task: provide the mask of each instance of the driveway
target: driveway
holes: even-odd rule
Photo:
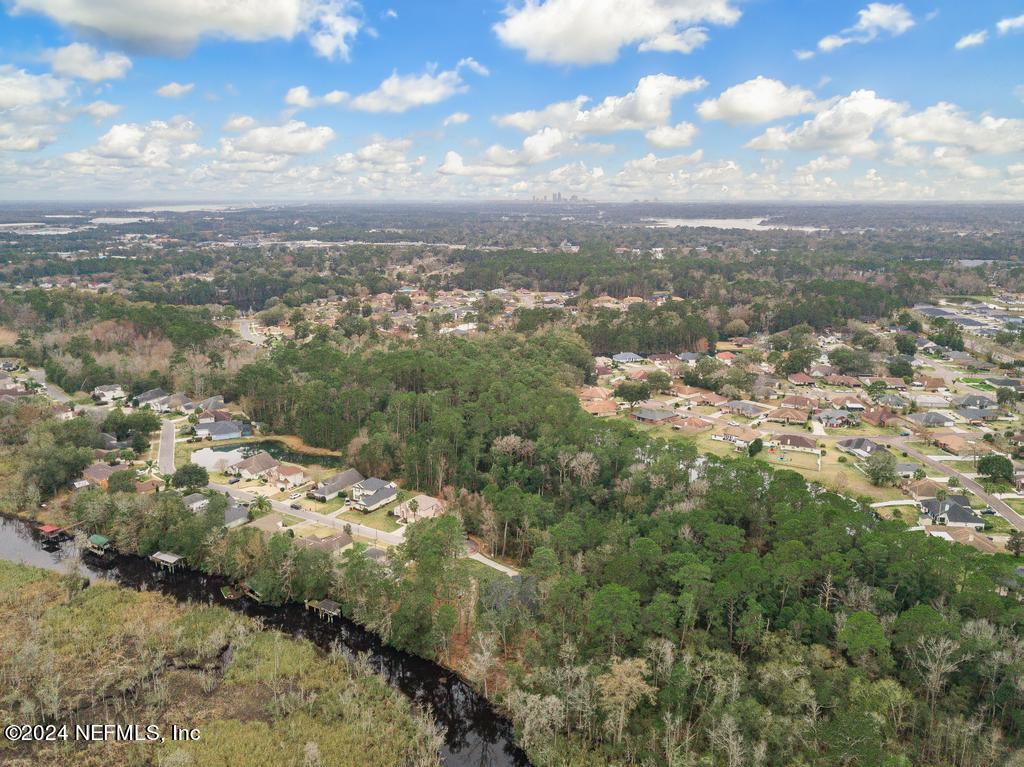
[[[162,421],[158,454],[158,468],[161,473],[169,475],[175,473],[175,441],[176,431],[175,424],[169,420]]]
[[[71,397],[58,386],[46,381],[46,374],[43,369],[35,368],[30,368],[28,372],[29,376],[38,383],[43,385],[47,394],[53,401],[65,404],[71,401]]]
[[[904,439],[899,437],[872,437],[875,441],[885,443],[945,475],[957,478],[962,486],[977,496],[991,507],[997,513],[1009,522],[1014,527],[1020,530],[1024,530],[1024,518],[1003,501],[985,491],[979,483],[953,468],[934,458],[907,446]]]
[[[262,345],[264,340],[262,335],[254,333],[252,329],[252,321],[247,319],[241,319],[239,322],[239,333],[242,339],[253,344],[258,346]]]

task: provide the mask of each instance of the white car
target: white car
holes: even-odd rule
[[[300,498],[302,494],[301,492],[295,492],[289,495],[289,500],[294,500]]]

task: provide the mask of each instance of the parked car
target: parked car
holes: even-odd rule
[[[293,503],[289,505],[291,509],[299,510],[303,509],[301,505],[297,503]]]
[[[289,497],[290,500],[294,500],[300,498],[302,494],[300,493],[302,492],[293,492]]]
[[[231,478],[228,482],[229,485],[237,484],[240,480],[242,478],[238,477]]]

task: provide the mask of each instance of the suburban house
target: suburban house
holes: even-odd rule
[[[746,427],[740,426],[730,426],[725,429],[721,435],[714,435],[712,439],[728,442],[734,445],[738,451],[745,450],[755,440],[761,438],[761,434],[756,431]]]
[[[192,412],[195,408],[195,403],[186,395],[182,393],[177,393],[169,396],[165,403],[167,409],[173,411],[180,410],[186,412]]]
[[[837,443],[838,449],[860,458],[865,459],[874,453],[885,449],[883,446],[867,438],[861,437],[841,440]]]
[[[276,469],[281,464],[266,451],[260,451],[254,455],[228,467],[227,472],[248,480],[262,478],[266,478],[272,470]]]
[[[237,503],[234,499],[230,499],[224,513],[224,528],[232,528],[242,525],[249,521],[249,508]]]
[[[136,493],[141,495],[160,492],[167,484],[158,478],[150,478],[143,480],[135,481],[135,489]]]
[[[914,499],[919,501],[928,498],[935,498],[939,493],[947,490],[947,486],[926,478],[909,482],[906,486],[906,490]]]
[[[208,411],[224,409],[225,403],[223,395],[214,395],[195,404],[195,409],[198,411]]]
[[[950,417],[938,412],[919,412],[907,414],[904,418],[920,427],[931,428],[947,427],[954,422]]]
[[[845,410],[851,412],[863,412],[866,408],[865,404],[856,396],[848,394],[839,394],[832,397],[830,401],[834,408]]]
[[[335,498],[350,487],[362,481],[364,477],[354,469],[349,469],[332,476],[321,482],[308,492],[306,496],[322,502],[326,502]]]
[[[112,465],[97,462],[87,467],[83,471],[83,479],[87,480],[91,485],[106,489],[109,478],[114,474],[125,471],[133,471],[130,466],[122,465]]]
[[[655,425],[662,424],[669,424],[677,417],[675,412],[670,411],[647,409],[638,409],[632,416],[635,420],[642,423]]]
[[[612,400],[604,399],[606,400],[593,400],[582,402],[581,406],[583,410],[597,417],[605,417],[613,415],[618,412],[618,405]]]
[[[862,420],[867,423],[874,426],[884,427],[897,418],[896,414],[886,407],[877,406],[866,409],[861,415]]]
[[[972,424],[980,424],[993,421],[998,420],[1000,416],[1000,410],[993,408],[985,408],[961,407],[956,411],[958,416]]]
[[[734,414],[753,419],[759,417],[769,409],[756,403],[741,400],[728,401],[720,405],[721,412]]]
[[[768,444],[779,448],[784,451],[803,452],[817,454],[819,450],[817,442],[814,438],[803,434],[776,434]]]
[[[398,504],[393,511],[395,515],[402,523],[409,523],[425,519],[430,519],[443,515],[445,508],[443,502],[436,498],[424,495],[418,495],[413,498]]]
[[[876,401],[878,405],[888,408],[893,411],[902,411],[907,409],[910,405],[909,400],[897,394],[889,393],[880,396]]]
[[[136,397],[137,407],[148,407],[154,411],[161,412],[167,410],[166,402],[170,395],[164,390],[158,387],[142,393]]]
[[[954,527],[972,527],[976,530],[984,530],[985,523],[970,507],[968,499],[962,495],[952,495],[941,501],[934,499],[927,499],[920,502],[923,511],[923,515],[936,525]]]
[[[765,417],[765,420],[788,425],[793,424],[804,424],[808,419],[809,415],[807,411],[786,407],[781,407],[769,412]]]
[[[713,428],[713,423],[698,416],[691,415],[684,418],[680,418],[675,421],[672,428],[677,430],[702,431],[708,429]]]
[[[788,394],[781,402],[781,406],[809,411],[817,407],[819,401],[814,398],[797,394]]]
[[[116,384],[110,385],[103,385],[95,387],[92,391],[92,395],[93,399],[104,404],[110,404],[114,401],[125,397],[125,393],[122,387]]]
[[[718,406],[728,401],[728,398],[711,391],[703,391],[692,399],[693,404],[700,406]]]
[[[306,477],[302,468],[298,466],[289,464],[280,464],[270,471],[267,478],[283,490],[301,485],[306,482]]]
[[[933,442],[936,446],[945,451],[955,455],[965,455],[972,451],[972,447],[976,450],[976,445],[963,437],[950,433],[938,434],[934,437]]]
[[[807,374],[802,372],[798,372],[789,376],[788,381],[796,386],[810,386],[816,384],[816,379]]]
[[[352,495],[351,503],[354,507],[365,512],[373,511],[383,506],[397,498],[397,489],[394,482],[387,482],[381,479],[371,477],[354,484],[351,489]]]
[[[208,438],[215,441],[237,439],[246,436],[245,432],[250,431],[247,427],[239,422],[233,421],[212,421],[214,422],[200,423],[195,426],[195,435],[204,439]]]
[[[186,507],[187,508],[194,513],[198,513],[206,509],[209,505],[209,498],[201,493],[193,493],[186,496],[182,500]]]
[[[957,397],[952,400],[953,405],[959,408],[970,408],[983,409],[996,408],[997,404],[993,399],[980,395],[967,395],[965,396]]]
[[[646,362],[645,358],[632,352],[621,352],[612,356],[612,361],[619,364],[634,363],[641,363]]]
[[[849,411],[833,409],[827,409],[819,412],[813,417],[825,426],[835,428],[847,426],[855,426],[858,422],[858,417]]]

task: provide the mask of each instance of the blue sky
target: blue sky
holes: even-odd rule
[[[344,0],[198,0],[5,0],[0,18],[0,195],[5,199],[528,199],[553,193],[608,200],[817,199],[1023,199],[1024,186],[1024,1],[846,2],[839,0],[542,0],[356,3]]]

